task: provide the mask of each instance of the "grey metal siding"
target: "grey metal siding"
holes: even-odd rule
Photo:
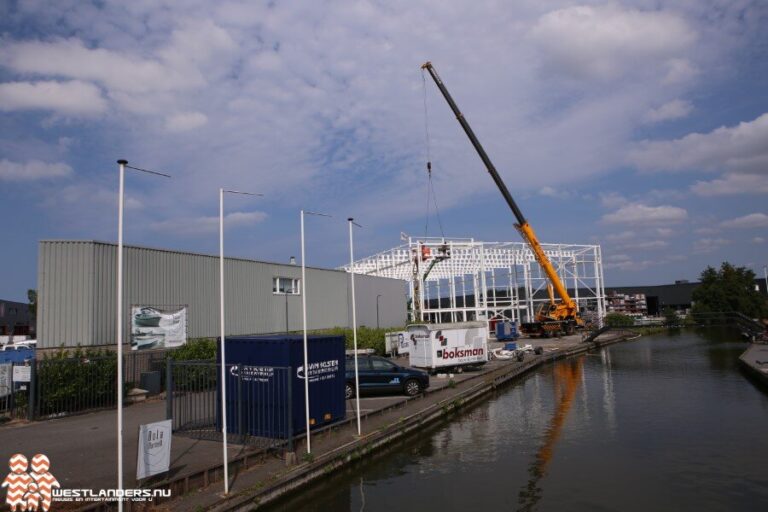
[[[93,300],[93,258],[91,245],[83,242],[61,242],[53,244],[41,241],[38,265],[38,340],[46,340],[38,345],[42,347],[73,346],[79,344],[89,344],[93,336],[93,321],[94,317]]]
[[[403,327],[406,323],[407,311],[406,282],[399,280],[355,274],[355,283],[357,314],[357,324],[373,328],[377,326],[377,295],[379,296],[378,303],[378,317],[379,327],[384,328]]]
[[[40,246],[38,277],[40,300],[39,346],[46,348],[64,345],[106,345],[115,343],[117,246],[109,243],[86,241],[41,241]],[[188,306],[188,333],[190,337],[210,337],[219,335],[219,260],[216,256],[125,246],[124,288],[124,341],[129,339],[131,305]],[[301,267],[227,257],[225,266],[226,334],[250,334],[285,331],[287,300],[289,330],[301,330],[301,295],[273,294],[273,277],[301,278]],[[341,271],[307,268],[307,282],[301,285],[302,293],[307,290],[308,329],[317,329],[351,325],[349,275]],[[356,279],[359,325],[375,326],[375,298],[378,293],[381,327],[403,325],[407,316],[403,281],[358,275]]]

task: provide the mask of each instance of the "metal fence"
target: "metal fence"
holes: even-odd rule
[[[46,359],[36,361],[36,376],[33,397],[33,402],[30,412],[33,419],[40,419],[70,415],[100,408],[113,407],[116,402],[117,358],[108,356],[88,358]]]
[[[292,408],[291,367],[227,365],[226,371],[227,409],[227,422],[228,440],[241,444],[246,444],[264,449],[286,447],[290,450],[294,431]],[[167,393],[167,418],[172,419],[174,432],[198,438],[220,440],[222,436],[221,413],[221,390],[219,386],[220,365],[213,361],[169,361],[166,371]]]
[[[92,357],[81,355],[74,357],[51,357],[39,359],[29,358],[25,361],[0,364],[0,417],[26,419],[44,419],[72,415],[99,409],[115,407],[117,391],[117,358],[113,353]],[[155,371],[160,379],[160,393],[165,389],[165,369],[169,356],[169,351],[149,351],[145,352],[130,352],[123,355],[124,378],[123,393],[135,387],[142,387],[142,376]],[[30,382],[13,382],[13,366],[29,367]]]
[[[5,362],[0,364],[0,420],[5,421],[12,419],[23,419],[28,417],[29,413],[29,396],[34,390],[29,388],[34,385],[33,374],[34,367],[30,363],[20,362]],[[14,377],[14,368],[23,371],[23,375],[30,375],[30,382],[20,379],[18,374]]]

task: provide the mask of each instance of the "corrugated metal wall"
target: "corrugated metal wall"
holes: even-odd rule
[[[116,278],[117,245],[90,241],[41,241],[39,248],[38,277],[39,308],[38,319],[38,342],[40,347],[113,344],[115,340]],[[125,246],[124,340],[128,340],[131,305],[188,306],[188,333],[190,337],[218,336],[219,330],[219,259],[215,256]],[[272,294],[273,277],[301,278],[301,267],[228,258],[225,262],[226,334],[247,334],[281,332],[286,329],[286,301],[289,330],[301,330],[301,296]],[[307,268],[307,289],[308,328],[316,329],[351,325],[349,274],[333,270]],[[403,325],[406,320],[406,301],[404,283],[397,280],[357,275],[356,280],[358,324],[376,327],[376,295],[379,295],[379,322],[382,327]]]

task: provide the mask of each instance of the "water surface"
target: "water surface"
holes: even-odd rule
[[[737,358],[746,347],[735,332],[724,330],[700,330],[650,336],[546,367],[501,390],[483,403],[367,461],[352,466],[272,507],[276,511],[469,511],[524,510],[553,511],[733,511],[768,510],[768,394],[738,371]]]

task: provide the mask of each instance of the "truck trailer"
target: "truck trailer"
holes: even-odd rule
[[[462,372],[464,368],[483,365],[488,361],[488,329],[485,322],[464,322],[460,323],[426,324],[414,324],[407,327],[408,339],[410,343],[409,358],[409,364],[414,367],[425,369],[432,373],[441,370]]]

